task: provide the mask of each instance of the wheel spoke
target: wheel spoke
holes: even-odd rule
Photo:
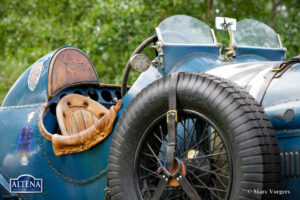
[[[213,145],[212,149],[214,149],[212,151],[216,150],[215,149],[215,144],[217,136],[216,137],[217,134],[215,132],[214,136],[215,136],[213,140]]]
[[[156,157],[151,154],[143,152],[143,154],[151,158],[151,159],[155,164],[156,160]],[[162,160],[164,159],[159,159]]]
[[[191,141],[193,145],[194,143],[194,133],[196,132],[197,118],[194,123],[192,134],[191,137]],[[190,143],[189,146],[189,150],[191,146],[191,145]]]
[[[222,191],[219,191],[223,189],[219,189],[216,184],[215,180],[213,178],[211,179],[214,185],[214,187],[212,187],[216,190],[216,194],[217,193],[219,198],[222,199],[220,195],[220,192],[222,192]],[[224,190],[223,192],[226,192],[228,191]]]
[[[165,138],[162,130],[162,126],[160,124],[159,129],[160,129],[161,141],[164,141],[162,143],[164,151],[163,153],[165,156],[166,149],[166,145],[164,145],[168,142],[163,138]]]
[[[154,138],[157,138],[160,143],[163,144],[164,144],[162,140],[158,137],[156,133],[152,134],[156,137]]]
[[[199,170],[205,171],[205,172],[213,174],[217,176],[220,176],[228,179],[231,177],[223,175],[215,172],[213,171],[207,170],[203,168],[198,167],[193,165],[187,164],[188,165]]]
[[[160,161],[159,159],[156,155],[151,147],[147,141],[147,145],[153,155],[156,159],[159,164],[159,166],[160,164],[162,168],[163,166]]]
[[[217,198],[219,200],[221,200],[214,192],[211,188],[206,185],[203,181],[200,180],[202,179],[197,178],[197,176],[191,171],[190,171],[193,176],[205,187],[205,189],[209,190],[211,194]]]
[[[193,115],[185,115],[180,112],[177,127],[177,136],[176,157],[180,159],[187,172],[186,176],[181,175],[181,179],[177,180],[181,186],[177,187],[168,184],[168,181],[163,178],[166,147],[168,137],[166,129],[166,125],[165,118],[149,130],[152,130],[144,140],[138,160],[139,164],[138,178],[142,195],[145,200],[158,200],[162,199],[167,200],[204,199],[202,200],[211,199],[220,200],[228,198],[228,194],[231,183],[231,159],[227,144],[224,139],[222,133],[212,124],[204,118]],[[191,157],[187,157],[187,153],[193,149],[196,153]]]
[[[202,139],[203,134],[207,129],[208,126],[206,126],[206,127],[202,134],[200,141],[199,141],[194,145],[190,148],[190,149],[194,149],[202,143],[204,139]],[[188,150],[183,153],[182,154],[182,155],[186,155],[188,153],[189,149],[188,148]],[[210,137],[208,136],[210,135],[206,136],[206,138]]]
[[[195,141],[194,140],[194,134],[196,130],[195,126],[196,127],[193,117],[191,120],[192,120],[194,125],[193,126],[189,131],[188,129],[188,133],[186,139],[187,140],[191,139],[190,140],[190,142],[188,146],[188,148],[189,150],[191,146],[191,142]],[[192,132],[192,136],[191,134]]]
[[[163,177],[161,175],[153,171],[142,165],[140,165],[140,169],[141,168],[149,172],[154,176],[155,174],[155,177],[159,178]]]
[[[201,135],[201,137],[199,141],[201,142],[205,132],[207,131],[209,124],[207,123],[206,122],[205,127]]]
[[[219,168],[220,170],[224,169],[222,168],[220,168],[219,167],[219,166],[214,165],[216,164],[211,163],[212,166],[216,168]],[[225,168],[230,168],[228,167],[230,166],[226,167]],[[226,175],[229,176],[229,174]],[[223,166],[222,165],[222,167],[223,167]]]

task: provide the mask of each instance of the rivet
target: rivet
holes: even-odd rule
[[[168,178],[165,178],[166,181],[168,181]]]

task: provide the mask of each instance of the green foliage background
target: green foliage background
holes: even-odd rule
[[[101,82],[121,84],[122,71],[130,55],[139,43],[149,36],[155,34],[154,28],[165,18],[175,14],[184,14],[193,16],[207,23],[210,27],[214,27],[214,17],[223,16],[235,18],[239,20],[247,18],[257,19],[271,26],[280,33],[283,43],[288,49],[288,57],[300,54],[300,37],[299,33],[300,11],[299,2],[295,0],[272,0],[268,1],[262,0],[193,0],[46,0],[0,0],[0,104],[11,86],[22,73],[27,68],[38,59],[49,52],[61,46],[70,45],[80,48],[89,56],[95,66]],[[218,41],[227,44],[227,33],[216,31]],[[133,74],[129,82],[132,83],[138,74]]]

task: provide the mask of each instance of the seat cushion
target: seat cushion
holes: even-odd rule
[[[71,135],[76,134],[87,129],[93,125],[109,111],[99,103],[87,97],[77,94],[70,94],[63,97],[58,104],[56,110],[57,119],[62,135]]]

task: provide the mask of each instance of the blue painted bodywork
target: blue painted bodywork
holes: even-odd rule
[[[43,63],[40,79],[34,91],[30,91],[27,85],[28,77],[31,67],[27,69],[10,90],[0,108],[0,183],[5,191],[10,178],[15,178],[23,174],[29,174],[37,178],[43,178],[43,193],[37,194],[17,194],[21,199],[104,199],[106,194],[108,158],[115,127],[126,108],[139,92],[154,81],[174,72],[205,72],[219,66],[236,63],[244,63],[249,65],[253,62],[262,61],[282,61],[284,57],[284,49],[273,49],[240,47],[236,48],[236,55],[232,62],[225,62],[220,58],[218,45],[165,45],[163,49],[164,68],[152,66],[146,71],[141,74],[122,100],[124,104],[119,112],[112,132],[108,138],[88,151],[56,157],[53,152],[52,144],[40,134],[37,122],[37,117],[43,103],[47,103],[54,106],[59,102],[60,98],[66,94],[80,93],[88,97],[88,89],[93,88],[98,96],[97,101],[107,107],[115,104],[114,98],[118,97],[119,87],[87,85],[72,87],[63,91],[51,99],[48,99],[48,90],[47,85],[49,64],[52,57],[57,50],[53,51],[37,61]],[[269,88],[263,100],[262,104],[274,127],[277,132],[281,150],[289,151],[300,151],[300,93],[296,93],[300,87],[300,65],[294,67],[283,75],[273,86]],[[19,131],[26,126],[33,128],[32,153],[28,158],[28,166],[21,165],[21,158],[18,154]],[[44,119],[45,127],[53,134],[57,129],[57,121],[54,111],[48,110]],[[291,190],[295,196],[300,196],[299,192],[289,186],[294,184],[294,188],[300,187],[300,178],[286,179],[284,187]],[[287,109],[292,109],[295,113],[295,117],[290,121],[286,121],[284,114]],[[27,120],[29,112],[35,112],[31,121]],[[111,98],[105,98],[104,93],[109,94]]]
[[[276,61],[280,61],[284,60],[284,58],[285,50],[282,48],[278,49],[268,48],[250,47],[236,47],[235,50],[235,54],[237,58],[242,57],[240,56],[248,57],[252,55],[260,56],[265,58],[267,60]]]
[[[64,95],[68,94],[77,93],[88,96],[88,91],[93,88],[98,98],[96,100],[108,108],[115,103],[114,99],[120,95],[120,87],[110,86],[104,86],[86,85],[68,88],[49,100],[47,87],[48,69],[51,58],[59,49],[50,53],[37,61],[43,63],[40,79],[34,91],[28,89],[27,82],[31,67],[24,72],[12,87],[6,97],[0,109],[0,134],[2,138],[0,142],[0,173],[6,182],[0,185],[6,186],[1,190],[7,191],[7,185],[10,178],[16,178],[22,174],[29,174],[35,177],[43,179],[43,193],[39,194],[18,194],[19,198],[30,199],[55,199],[59,196],[59,199],[104,199],[106,194],[105,189],[107,182],[107,175],[108,157],[110,149],[110,144],[113,137],[113,133],[104,141],[100,144],[89,150],[78,154],[73,154],[57,157],[54,154],[51,143],[40,134],[37,122],[37,117],[43,103],[47,103],[51,106],[55,106]],[[146,72],[142,73],[130,90],[123,98],[123,107],[118,113],[115,126],[126,107],[131,101],[142,89],[155,80],[163,77],[156,68],[150,67]],[[32,153],[28,158],[28,166],[21,166],[21,158],[18,153],[19,133],[26,126],[33,128],[32,149]],[[50,109],[45,113],[44,123],[47,130],[54,134],[58,125],[56,118],[55,113]],[[27,117],[30,112],[35,112],[32,120],[28,123]],[[53,189],[54,184],[56,189]]]
[[[200,65],[202,69],[208,69],[211,65],[215,63],[218,58],[219,54],[219,47],[216,45],[205,45],[201,46],[191,45],[186,45],[182,46],[178,45],[164,45],[163,49],[164,55],[164,66],[163,75],[168,74],[179,70],[176,70],[180,67],[182,62],[185,62],[192,61],[191,64],[193,65],[189,65],[186,69],[181,69],[185,71],[193,70],[197,71]]]
[[[49,64],[51,59],[53,55],[56,51],[53,51],[36,61],[36,63],[42,63],[43,65],[41,73],[39,82],[34,92],[30,91],[27,84],[28,77],[32,66],[27,69],[18,79],[13,86],[12,86],[3,102],[2,107],[15,106],[25,105],[36,104],[44,103],[48,101],[47,89],[48,71]]]

